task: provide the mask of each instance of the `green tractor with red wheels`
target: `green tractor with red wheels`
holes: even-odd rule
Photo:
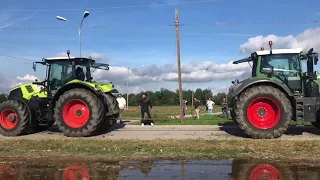
[[[92,58],[70,57],[70,52],[68,49],[67,53],[68,57],[43,58],[42,61],[33,63],[33,68],[36,72],[36,65],[39,64],[46,66],[46,79],[39,83],[36,79],[34,83],[20,85],[11,89],[8,96],[8,100],[0,104],[0,134],[7,136],[15,136],[27,134],[37,131],[42,127],[49,127],[56,124],[60,130],[67,136],[74,137],[81,137],[93,135],[101,130],[107,130],[111,125],[115,123],[119,115],[119,109],[117,100],[113,93],[118,93],[113,84],[97,82],[93,81],[91,71],[96,69],[109,70],[109,65],[95,62]]]
[[[232,118],[239,127],[250,137],[256,139],[266,139],[277,138],[286,132],[292,121],[302,122],[309,122],[317,128],[320,128],[320,109],[319,82],[316,71],[313,70],[318,61],[318,54],[311,48],[308,52],[304,53],[302,48],[292,49],[276,49],[272,50],[272,41],[269,40],[270,50],[264,50],[262,47],[260,51],[253,52],[250,57],[232,62],[236,64],[247,62],[252,64],[252,77],[242,81],[236,80],[232,82],[233,84],[229,89],[229,94],[233,99],[229,103],[230,111]],[[303,72],[302,62],[306,60],[307,66],[307,72]]]

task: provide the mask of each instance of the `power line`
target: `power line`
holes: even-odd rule
[[[179,24],[180,27],[210,27],[229,26],[250,25],[267,25],[274,24],[272,25],[291,24],[319,24],[320,20],[299,20],[295,21],[291,20],[293,21],[271,21],[251,22],[219,22],[208,24],[209,23],[203,24],[199,23],[183,24]],[[84,27],[82,28],[93,29],[102,29],[129,28],[166,28],[170,27],[174,28],[175,24],[160,24],[158,25],[128,25],[108,26],[94,26]],[[65,29],[70,29],[75,27],[64,27],[60,28],[52,27],[6,27],[4,28],[0,28],[0,30],[44,30]]]
[[[2,54],[0,54],[0,56],[2,56],[12,58],[26,61],[31,62],[32,60],[32,62],[36,61],[34,60],[23,58],[13,56]]]
[[[179,25],[187,27],[198,26],[196,27],[203,26],[227,26],[244,25],[258,25],[275,24],[316,24],[320,23],[320,20],[292,20],[290,21],[270,21],[252,22],[218,22],[211,24],[196,24],[198,23],[192,24],[181,24]]]
[[[113,9],[130,8],[148,7],[161,6],[177,5],[194,4],[201,3],[205,3],[221,1],[223,0],[202,0],[200,1],[193,1],[185,2],[167,3],[149,4],[140,5],[124,6],[107,7],[99,8],[85,8],[87,10],[96,10]],[[69,9],[45,9],[41,10],[37,9],[29,9],[11,10],[7,10],[3,9],[0,11],[15,12],[19,12],[34,11],[41,12],[58,11],[74,11],[83,10],[84,8],[80,9],[78,8],[71,8]]]

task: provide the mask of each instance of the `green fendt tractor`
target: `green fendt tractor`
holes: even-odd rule
[[[84,58],[70,57],[70,51],[67,50],[68,57],[44,58],[42,61],[33,63],[33,68],[36,72],[36,64],[40,64],[47,67],[46,78],[43,82],[38,82],[36,79],[33,83],[21,85],[12,89],[9,94],[7,101],[0,104],[0,133],[5,136],[16,136],[33,132],[42,126],[49,127],[56,123],[59,128],[66,136],[75,137],[89,136],[101,130],[105,130],[111,126],[119,115],[119,109],[117,101],[115,97],[112,93],[118,93],[113,84],[102,83],[93,81],[91,74],[91,69],[98,69],[109,70],[109,64],[97,63],[90,58]]]
[[[276,49],[272,50],[272,41],[269,41],[270,50],[264,50],[262,47],[260,51],[253,52],[250,57],[232,63],[237,64],[245,62],[252,62],[252,77],[241,81],[235,80],[229,90],[232,100],[229,105],[232,118],[249,137],[257,139],[267,139],[279,137],[286,132],[292,120],[297,121],[311,122],[315,127],[320,128],[320,111],[319,82],[317,79],[317,74],[314,68],[318,61],[318,54],[314,52],[312,47],[306,54],[302,52],[303,48],[291,49]],[[302,72],[302,61],[307,60],[307,72]]]

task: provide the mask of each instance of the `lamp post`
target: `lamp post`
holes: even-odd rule
[[[60,16],[56,16],[57,19],[63,21],[69,22],[71,23],[77,28],[79,36],[80,52],[80,58],[81,56],[81,48],[82,44],[81,35],[82,25],[85,18],[89,16],[89,12],[87,11],[85,11],[81,22],[80,26],[77,25],[73,22],[65,18]]]

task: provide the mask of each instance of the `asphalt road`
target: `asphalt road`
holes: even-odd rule
[[[146,126],[142,127],[138,125],[121,125],[117,124],[112,131],[100,135],[89,137],[85,137],[81,139],[102,139],[111,140],[128,139],[151,140],[160,138],[165,139],[193,139],[220,140],[243,139],[247,138],[237,126],[226,126],[224,127],[212,125],[164,125]],[[292,127],[287,131],[289,132],[278,139],[289,140],[320,140],[320,130],[316,129],[313,127]],[[72,138],[66,137],[56,128],[52,128],[54,129],[33,134],[16,137],[5,137],[0,134],[0,140],[11,139],[75,139],[75,140],[79,138]]]

